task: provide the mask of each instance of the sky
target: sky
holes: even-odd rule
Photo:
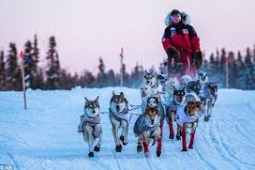
[[[45,65],[45,55],[47,51],[49,37],[53,35],[56,37],[57,47],[59,53],[62,66],[71,72],[76,72],[80,73],[85,69],[97,72],[98,60],[101,55],[108,71],[112,67],[115,71],[119,71],[119,55],[121,47],[124,47],[124,61],[129,72],[134,67],[136,63],[142,64],[146,69],[153,65],[157,68],[159,64],[166,56],[161,43],[161,39],[165,28],[164,21],[165,17],[171,10],[176,8],[189,14],[191,18],[191,24],[196,30],[201,40],[201,47],[207,56],[218,48],[226,47],[227,50],[244,51],[247,46],[252,47],[255,43],[255,12],[254,8],[255,4],[255,0],[174,0],[97,0],[0,0],[0,48],[7,51],[9,42],[15,42],[19,50],[23,50],[26,40],[33,40],[34,33],[38,35],[41,58],[41,64]]]

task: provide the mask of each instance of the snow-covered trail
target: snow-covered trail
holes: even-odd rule
[[[133,115],[129,133],[129,144],[123,148],[122,153],[115,153],[114,148],[115,148],[110,126],[108,115],[102,115],[103,135],[103,142],[101,151],[96,154],[94,158],[88,158],[88,147],[83,140],[82,135],[77,133],[77,128],[79,121],[79,116],[83,113],[84,97],[95,98],[98,94],[100,97],[101,111],[107,111],[111,95],[113,90],[119,91],[119,88],[105,88],[103,89],[75,89],[71,91],[28,91],[28,110],[24,112],[22,102],[22,93],[16,92],[0,92],[0,164],[14,164],[16,170],[38,170],[43,169],[47,170],[64,169],[68,170],[105,169],[121,170],[138,169],[209,169],[250,170],[255,169],[255,91],[227,90],[220,90],[219,95],[219,99],[214,109],[212,118],[206,123],[201,119],[196,135],[194,149],[187,152],[181,152],[181,141],[167,139],[169,133],[167,123],[164,124],[164,130],[162,154],[160,158],[156,157],[155,152],[156,146],[151,147],[151,157],[146,159],[142,153],[136,154],[136,140],[133,134],[133,125],[137,117]],[[140,104],[139,90],[124,88],[123,90],[131,104]]]

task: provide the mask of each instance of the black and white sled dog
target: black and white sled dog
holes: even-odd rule
[[[128,102],[124,95],[124,93],[122,92],[118,95],[117,95],[113,92],[112,98],[111,98],[110,102],[110,106],[109,110],[110,114],[109,115],[110,121],[112,125],[112,131],[115,143],[115,148],[116,152],[121,152],[122,148],[122,143],[123,145],[127,145],[128,143],[128,131],[131,115],[129,112],[128,106]],[[121,135],[119,138],[118,134],[118,131],[120,128],[122,129]]]
[[[200,96],[201,86],[199,80],[195,81],[191,81],[187,84],[186,88],[186,92],[185,99],[184,101],[188,102],[189,101],[201,101]]]
[[[176,119],[176,113],[177,109],[180,105],[181,104],[184,102],[185,96],[185,88],[181,88],[183,89],[174,89],[173,93],[173,97],[171,102],[166,106],[166,120],[169,125],[169,129],[170,133],[169,137],[170,139],[174,139],[174,131],[173,124]]]
[[[205,72],[200,72],[199,75],[199,80],[201,87],[200,98],[202,102],[202,109],[205,116],[204,119],[206,121],[208,121],[210,117],[212,112],[212,108],[213,108],[217,99],[217,94],[218,88],[217,83],[213,82],[208,82],[209,78],[208,79],[208,74]]]
[[[89,147],[89,152],[88,156],[90,157],[94,157],[94,153],[93,150],[99,153],[102,141],[102,130],[100,122],[100,108],[99,103],[98,101],[99,97],[92,101],[88,100],[85,96],[85,100],[84,113],[81,117],[81,121],[78,128],[78,132],[83,133],[83,137],[85,142],[88,143]],[[94,144],[97,138],[99,139],[95,147],[94,148]]]
[[[204,120],[207,121],[208,121],[211,116],[212,112],[212,110],[216,102],[218,94],[217,95],[218,90],[218,86],[217,83],[213,82],[208,82],[210,83],[206,83],[205,88],[203,90],[203,95],[200,97],[203,103],[203,112],[205,115]]]

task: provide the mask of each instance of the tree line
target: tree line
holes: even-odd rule
[[[52,35],[48,41],[48,48],[46,54],[41,54],[38,45],[38,39],[35,34],[32,41],[28,40],[24,45],[24,56],[23,58],[26,88],[47,90],[62,89],[71,89],[77,86],[91,88],[98,87],[98,88],[110,86],[119,86],[120,82],[120,74],[115,72],[113,69],[106,70],[105,64],[102,58],[99,58],[98,69],[98,74],[94,75],[91,71],[86,70],[81,74],[76,73],[72,74],[65,69],[61,67],[57,47],[56,38]],[[226,86],[226,66],[228,69],[228,88],[249,89],[255,89],[255,45],[253,49],[247,48],[246,52],[243,56],[240,51],[236,54],[231,51],[227,52],[224,48],[213,53],[210,55],[209,59],[204,59],[202,67],[199,71],[205,71],[208,73],[210,81],[218,82],[220,87],[225,88]],[[5,91],[9,90],[20,91],[22,90],[22,80],[21,67],[18,50],[15,43],[11,42],[6,53],[3,49],[0,52],[0,90]],[[126,64],[122,65],[124,81],[124,86],[138,88],[141,83],[144,72],[143,66],[138,64],[133,68],[131,73],[126,72]],[[46,66],[43,67],[39,64],[44,57],[46,60]],[[160,65],[159,70],[162,70],[162,65]]]
[[[208,60],[204,60],[201,70],[203,70],[207,72],[209,76],[210,81],[214,81],[218,83],[221,88],[225,88],[228,82],[228,88],[244,89],[247,90],[255,89],[255,47],[254,45],[254,49],[247,48],[245,53],[243,56],[239,50],[237,53],[235,53],[231,51],[227,52],[224,48],[219,51],[218,49],[215,54],[211,54]],[[226,73],[228,70],[228,81],[227,78]]]
[[[21,61],[23,61],[24,65],[24,69],[25,79],[26,88],[35,89],[49,90],[60,89],[71,89],[77,86],[92,88],[92,87],[96,87],[119,86],[120,82],[120,73],[115,73],[113,69],[106,70],[104,62],[102,58],[99,58],[98,70],[98,74],[94,75],[90,70],[86,70],[81,74],[76,73],[72,74],[65,69],[61,67],[59,56],[57,48],[56,38],[53,36],[50,37],[48,43],[48,49],[46,53],[47,54],[41,54],[38,45],[38,39],[36,34],[32,40],[34,41],[28,40],[24,45],[24,56],[23,60],[19,59],[19,53],[15,43],[11,42],[8,48],[7,53],[3,50],[0,51],[0,90],[5,91],[9,90],[20,91],[22,90],[22,78]],[[123,70],[124,86],[133,87],[137,87],[141,84],[142,76],[144,71],[142,66],[138,64],[134,67],[131,73],[126,72],[126,66],[124,63],[122,67]],[[42,67],[39,63],[42,58],[42,55],[46,58],[46,66]]]

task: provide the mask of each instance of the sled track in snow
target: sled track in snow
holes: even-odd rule
[[[120,166],[118,158],[117,159],[116,154],[113,150],[113,156],[116,162],[116,164],[118,168],[118,170],[121,170],[121,166]]]
[[[20,168],[19,164],[14,158],[12,154],[8,153],[5,154],[11,159],[11,160],[13,164],[15,170],[20,170]]]
[[[215,139],[212,141],[214,141],[217,143],[213,146],[222,146],[219,148],[220,147],[216,147],[220,153],[222,148],[223,149],[223,153],[222,151],[223,156],[231,162],[232,161],[234,161],[239,167],[243,167],[238,169],[245,169],[244,165],[255,166],[255,164],[251,164],[241,160],[241,159],[236,158],[236,154],[233,154],[233,152],[231,152],[236,150],[230,148],[230,146],[226,145],[222,136],[221,133],[224,128],[220,128],[219,121],[216,119],[212,119],[216,122],[213,125],[213,127],[216,127],[216,129],[214,128],[210,128],[210,136],[211,136]],[[224,112],[233,112],[230,110],[226,111]],[[216,139],[215,136],[218,136],[219,140]],[[226,123],[226,121],[224,118],[224,123]],[[212,129],[215,129],[213,132]],[[229,107],[227,108],[232,108],[230,107]],[[234,134],[233,134],[231,135],[236,135]],[[234,113],[233,115],[235,115]],[[240,134],[242,134],[241,132]]]
[[[216,130],[215,132],[211,131],[210,132],[211,135],[216,135],[217,133],[217,135],[219,139],[220,140],[215,139],[217,140],[213,140],[217,143],[215,144],[221,147],[219,148],[217,147],[219,152],[222,151],[222,154],[224,155],[221,155],[230,161],[233,161],[240,166],[240,162],[235,158],[235,154],[234,156],[230,151],[229,152],[230,148],[227,148],[226,144],[224,142],[220,132],[221,132],[222,129],[220,129],[218,121],[216,119],[215,127],[216,125]],[[236,166],[235,168],[237,169]],[[242,167],[241,169],[243,169]]]
[[[212,165],[211,164],[211,163],[206,160],[202,154],[199,148],[195,148],[194,147],[195,151],[199,157],[205,165],[207,167],[211,169],[215,169],[216,168]],[[210,141],[206,140],[206,139],[203,135],[204,140],[208,143],[213,143]],[[208,129],[208,124],[206,124],[206,129]],[[205,126],[203,126],[203,131],[205,128]],[[200,131],[202,130],[200,129],[199,129]]]
[[[254,111],[251,105],[251,102],[247,102],[247,105],[249,109],[254,115],[255,117],[255,109]]]

